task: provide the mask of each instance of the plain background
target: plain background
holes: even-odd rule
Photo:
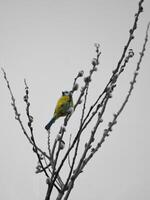
[[[57,100],[61,94],[61,90],[69,90],[78,71],[84,70],[86,75],[91,67],[90,62],[95,55],[94,50],[94,42],[100,43],[102,52],[99,69],[94,75],[90,90],[90,94],[88,104],[92,103],[107,82],[121,55],[125,44],[129,35],[129,30],[133,23],[134,15],[137,10],[138,0],[66,0],[56,1],[50,0],[0,0],[0,65],[5,68],[13,90],[18,108],[24,122],[26,123],[26,119],[24,115],[25,106],[23,101],[24,91],[24,78],[26,78],[30,88],[30,97],[32,114],[34,118],[35,136],[40,146],[45,148],[47,139],[44,127],[52,115]],[[85,169],[84,173],[80,176],[70,197],[71,200],[81,199],[92,200],[100,199],[105,200],[135,200],[150,200],[150,173],[149,175],[150,164],[149,155],[150,151],[149,104],[150,100],[149,89],[150,83],[149,79],[150,69],[150,43],[148,43],[146,52],[141,67],[141,69],[136,86],[130,99],[116,126],[110,136],[96,155]],[[0,199],[5,200],[43,200],[46,192],[45,176],[34,174],[37,161],[36,156],[32,153],[32,149],[26,140],[17,122],[14,118],[14,114],[10,102],[10,98],[1,72],[0,81],[0,92],[1,90],[0,107],[1,112],[0,119],[0,130],[1,134],[0,143]],[[128,90],[130,81],[133,75],[141,48],[144,40],[146,27],[150,17],[150,0],[145,0],[144,5],[144,11],[141,15],[136,33],[135,38],[131,45],[135,53],[134,57],[128,66],[125,74],[120,78],[118,86],[109,105],[105,119],[104,127],[107,127],[107,123],[112,119],[113,113],[117,111]],[[54,129],[61,125],[62,120],[60,120],[54,125]],[[76,127],[72,121],[73,126],[71,134],[75,133]],[[74,119],[78,118],[78,114],[73,116]],[[99,129],[100,134],[104,129]]]

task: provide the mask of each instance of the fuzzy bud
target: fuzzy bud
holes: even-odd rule
[[[91,142],[94,142],[95,140],[94,136],[93,138],[92,136]],[[91,145],[88,147],[91,148]]]
[[[37,151],[37,149],[33,146],[33,147],[32,149],[35,154]]]
[[[133,83],[133,81],[130,81],[130,85],[134,84]]]
[[[135,13],[135,17],[137,17],[137,13]]]
[[[111,93],[107,96],[110,98],[112,98],[112,94]]]
[[[118,123],[117,122],[116,120],[114,121],[113,122],[114,125]]]
[[[108,125],[110,128],[112,126],[112,122],[109,122]]]
[[[109,127],[109,131],[111,132],[112,131],[112,127]],[[109,137],[109,134],[108,135]]]
[[[79,86],[79,84],[77,82],[73,87],[73,91],[74,91],[78,90]]]
[[[98,69],[97,67],[94,67],[93,70],[94,71],[96,72]]]
[[[91,83],[91,77],[89,76],[84,78],[84,81],[87,85],[90,81]]]
[[[99,57],[101,53],[99,50],[100,48],[100,44],[99,43],[95,43],[94,45],[96,49],[97,56]]]
[[[143,12],[143,8],[144,7],[140,6],[140,12]]]
[[[15,116],[15,119],[18,120],[19,119],[18,116]]]
[[[77,173],[76,172],[76,170],[73,170],[73,174]]]
[[[39,163],[38,164],[36,167],[36,169],[35,173],[37,173],[37,174],[41,172],[41,167]]]
[[[95,66],[99,64],[97,59],[95,58],[93,58],[92,63],[93,66]]]
[[[85,148],[87,148],[88,144],[86,142],[85,144]]]
[[[68,110],[68,114],[72,114],[74,112],[74,108],[72,107],[71,106]]]
[[[109,136],[108,131],[107,129],[104,129],[104,136]]]
[[[82,103],[82,99],[80,99],[78,103],[81,104]]]
[[[61,136],[60,134],[57,134],[56,140],[58,140],[56,141],[60,140]]]
[[[60,148],[62,151],[65,147],[65,143],[62,139],[60,142]]]
[[[103,134],[107,137],[110,135],[107,133]]]
[[[33,122],[33,116],[30,115],[29,118],[30,122]]]
[[[62,125],[61,128],[62,132],[65,132],[66,131],[66,127]]]
[[[111,92],[111,86],[109,86],[106,88],[106,92],[109,93]]]
[[[95,43],[94,46],[99,49],[100,48],[100,44],[99,43]]]
[[[131,34],[133,34],[133,29],[130,29],[129,32]]]
[[[84,73],[84,71],[83,70],[79,71],[78,76],[78,77],[82,77]]]
[[[85,87],[81,87],[80,91],[82,92],[80,93],[83,93],[85,89]]]
[[[47,177],[46,181],[46,185],[47,183],[48,185],[52,182],[51,181],[50,177]]]
[[[135,74],[136,77],[138,74],[138,72],[136,70],[134,74]]]
[[[132,49],[129,49],[129,56],[132,57],[134,56],[134,53]]]
[[[40,164],[38,163],[36,167],[37,170],[40,170],[41,168]]]
[[[27,97],[26,94],[23,98],[26,103],[27,101]]]
[[[145,54],[143,52],[139,52],[140,56],[143,56]]]
[[[114,74],[117,72],[116,69],[111,72]]]
[[[117,81],[118,75],[119,74],[115,74],[112,78],[112,83],[115,83]]]
[[[114,113],[113,115],[115,119],[117,116],[118,115]]]
[[[37,174],[40,173],[40,170],[36,169],[35,173]]]
[[[103,121],[103,119],[100,119],[100,123],[104,122]]]
[[[40,160],[43,160],[44,158],[43,154],[38,155],[40,156]]]

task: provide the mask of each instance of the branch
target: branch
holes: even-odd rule
[[[134,38],[134,33],[137,28],[137,24],[139,19],[140,14],[143,12],[142,2],[143,4],[144,0],[140,0],[139,3],[138,7],[138,11],[135,15],[135,19],[132,27],[129,32],[129,37],[127,42],[125,46],[124,47],[123,52],[115,70],[113,70],[113,73],[111,77],[103,91],[99,96],[92,106],[90,107],[89,111],[84,120],[84,124],[85,123],[93,109],[98,103],[101,98],[106,92],[109,85],[111,84],[112,80],[114,80],[121,66],[122,62],[124,59],[127,51],[129,47],[131,42]]]
[[[95,45],[96,49],[97,57],[93,59],[92,64],[93,68],[90,71],[89,76],[85,77],[84,80],[85,84],[81,91],[81,94],[80,94],[78,99],[74,107],[74,111],[79,104],[80,104],[82,96],[85,94],[86,89],[89,84],[89,83],[91,80],[91,79],[93,72],[97,71],[97,70],[96,66],[99,65],[99,57],[101,54],[100,50],[99,52],[99,46],[100,48],[99,44],[97,44]],[[52,181],[52,186],[53,188],[53,183],[54,183],[62,167],[70,152],[74,147],[75,144],[78,140],[81,134],[82,122],[81,125],[77,134],[76,135],[76,136],[69,149],[68,149],[57,170],[55,173],[54,177]],[[65,118],[65,121],[68,122],[68,121],[70,117],[70,116]],[[85,110],[84,106],[82,111],[83,113],[82,115],[84,115],[84,108]],[[63,124],[66,126],[67,124],[68,123]],[[78,146],[78,144],[76,150],[77,152]],[[73,164],[74,166],[74,161]],[[71,170],[72,172],[72,167]],[[52,187],[51,190],[52,192]],[[76,152],[74,153],[76,154]]]
[[[28,126],[30,130],[31,135],[31,139],[34,147],[34,151],[36,154],[38,158],[38,160],[42,169],[44,172],[46,176],[46,177],[50,177],[49,176],[46,170],[43,165],[42,160],[41,162],[41,158],[38,152],[37,146],[34,138],[32,123],[33,123],[33,118],[30,113],[30,109],[29,94],[29,87],[27,85],[26,80],[24,80],[25,86],[25,91],[26,95],[24,96],[24,100],[26,104],[26,114],[28,118]]]
[[[89,76],[84,78],[85,84],[85,89],[84,102],[83,104],[81,117],[80,122],[80,127],[82,127],[83,121],[84,116],[86,107],[87,100],[89,88],[89,84],[91,81],[92,74],[96,71],[97,71],[97,67],[99,64],[99,58],[101,54],[100,49],[99,50],[100,46],[99,44],[95,44],[96,50],[96,59],[95,57],[92,61],[92,68],[89,73]],[[74,154],[72,163],[68,177],[64,187],[64,192],[67,186],[69,181],[72,174],[75,163],[75,161],[77,157],[78,150],[80,141],[80,138],[81,134],[80,134],[77,141],[75,149],[75,153]],[[68,155],[69,157],[69,154]]]
[[[68,154],[68,164],[71,170],[71,168],[70,155],[71,154]],[[71,145],[71,140],[72,134],[70,134],[69,141],[69,149]]]
[[[144,53],[146,49],[146,45],[148,41],[148,33],[150,25],[150,21],[147,26],[145,38],[142,49],[140,53],[139,61],[138,61],[136,69],[134,74],[133,77],[132,81],[130,83],[130,87],[127,95],[125,99],[117,113],[115,114],[114,115],[112,122],[109,122],[108,127],[109,128],[105,129],[102,137],[100,141],[97,145],[96,148],[93,148],[92,151],[89,156],[85,159],[81,169],[81,171],[93,156],[99,149],[105,140],[105,138],[109,136],[109,134],[108,133],[112,131],[112,127],[117,123],[117,119],[122,112],[126,105],[129,99],[134,88],[135,82],[136,84],[136,79],[138,75],[138,71],[139,73],[141,63],[144,56]]]
[[[3,73],[4,78],[6,82],[6,84],[10,94],[12,102],[11,103],[12,106],[15,114],[15,119],[18,121],[21,128],[24,134],[29,142],[33,147],[33,151],[36,152],[34,151],[38,152],[38,151],[44,156],[48,159],[50,160],[49,156],[44,152],[43,152],[37,145],[35,149],[35,145],[32,139],[32,137],[30,138],[28,134],[27,133],[27,132],[24,127],[23,122],[22,122],[20,113],[19,113],[17,108],[15,99],[10,85],[9,81],[8,81],[6,73],[4,69],[2,67],[1,69]],[[59,192],[59,188],[54,184],[54,185],[57,189]],[[41,157],[38,153],[40,160],[41,158]],[[32,118],[29,119],[32,120]],[[31,129],[32,131],[32,128]]]

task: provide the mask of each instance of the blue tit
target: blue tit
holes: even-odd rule
[[[65,116],[69,114],[71,109],[73,108],[73,104],[72,93],[67,91],[63,92],[62,91],[62,95],[57,102],[55,109],[54,114],[52,118],[49,122],[45,127],[46,130],[49,130],[51,126],[56,120],[57,119],[60,117],[61,117]]]

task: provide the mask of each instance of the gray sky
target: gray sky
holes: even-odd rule
[[[59,1],[45,0],[0,0],[0,63],[1,67],[5,67],[15,95],[19,111],[22,115],[23,120],[26,122],[24,111],[25,107],[23,102],[24,88],[23,79],[26,78],[30,87],[30,97],[32,113],[34,117],[35,133],[38,144],[42,147],[46,147],[46,137],[44,126],[53,114],[56,100],[60,95],[62,90],[70,89],[72,85],[73,79],[79,70],[84,70],[86,74],[90,68],[90,62],[94,55],[94,42],[100,42],[102,52],[99,70],[94,76],[90,91],[89,103],[95,99],[103,88],[122,53],[123,48],[128,38],[128,32],[133,23],[134,15],[137,10],[138,0],[104,0],[63,0]],[[102,199],[103,200],[135,200],[150,200],[150,177],[149,173],[150,165],[149,155],[150,151],[150,138],[149,117],[148,112],[150,108],[149,82],[150,44],[149,42],[135,89],[127,106],[110,136],[104,144],[101,149],[85,169],[83,174],[80,176],[70,197],[71,200],[81,199],[92,200]],[[2,75],[0,79],[1,99],[0,109],[1,113],[0,117],[1,123],[0,128],[1,132],[0,149],[0,199],[7,200],[39,200],[44,199],[46,190],[45,179],[42,175],[35,175],[36,159],[30,146],[23,135],[18,124],[14,119],[14,114],[10,104],[10,99]],[[132,43],[130,47],[134,49],[135,55],[128,67],[126,73],[120,79],[119,86],[116,90],[114,96],[109,105],[105,119],[106,121],[105,126],[112,118],[113,114],[121,103],[129,87],[129,83],[136,66],[139,52],[144,39],[146,26],[150,18],[150,0],[145,0],[144,7],[144,13],[141,14],[135,40]],[[60,120],[53,126],[57,129],[61,124],[62,120]],[[76,130],[74,125],[73,133]],[[72,119],[77,119],[78,115]],[[101,128],[98,132],[102,133]]]

